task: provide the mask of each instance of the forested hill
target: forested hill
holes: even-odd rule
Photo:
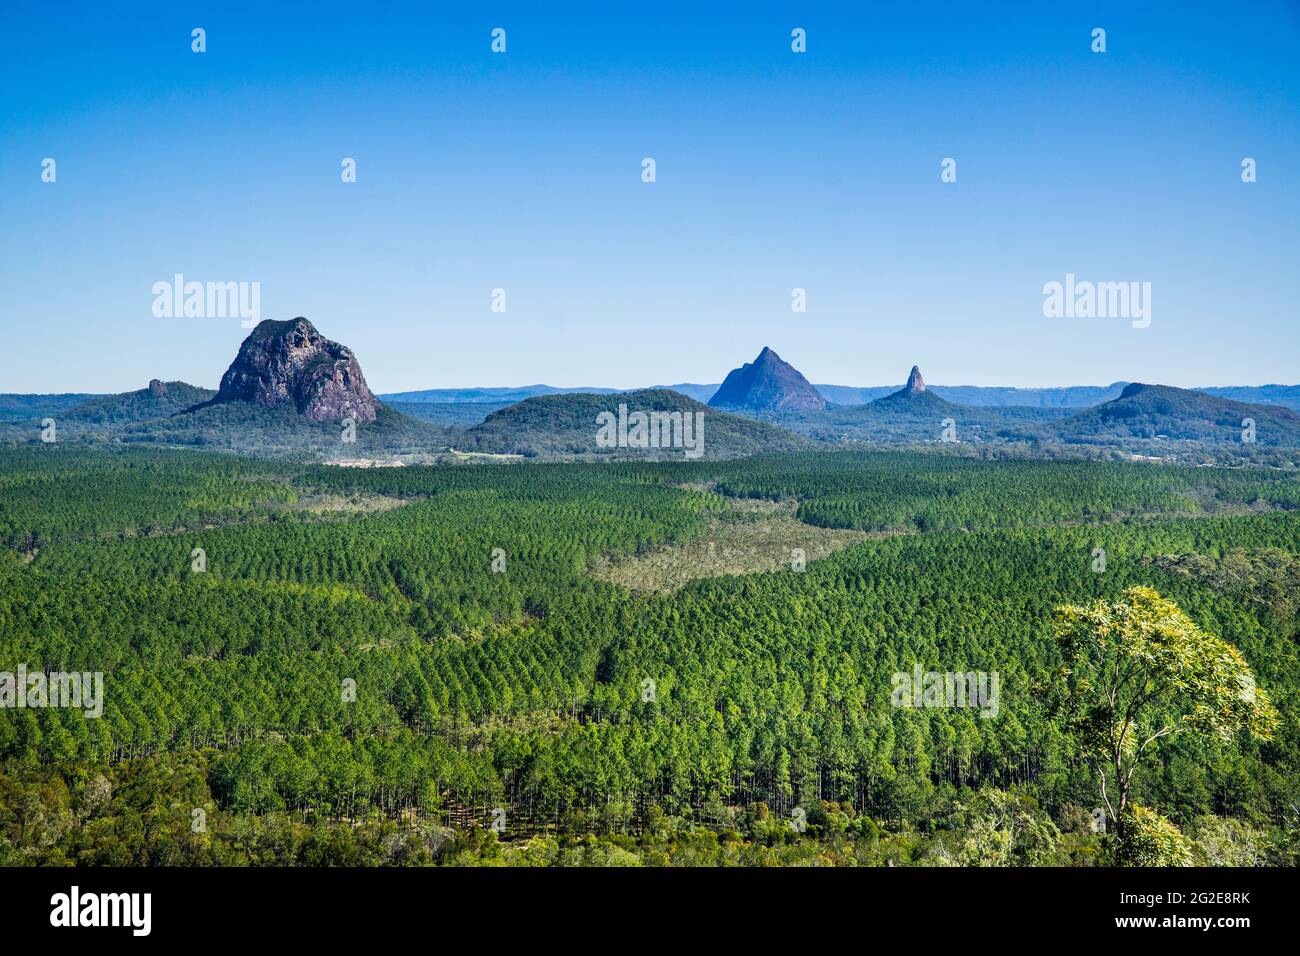
[[[120,394],[97,397],[68,409],[60,416],[68,421],[102,425],[121,425],[168,417],[210,400],[217,392],[178,381],[165,383],[154,379],[147,388]]]
[[[359,458],[436,452],[446,447],[448,432],[444,428],[409,417],[376,402],[374,421],[356,422],[350,430],[341,422],[310,420],[288,405],[268,407],[248,402],[228,402],[202,405],[173,416],[132,423],[119,428],[115,436],[122,443],[175,445],[260,455],[326,459]]]
[[[1275,405],[1253,405],[1196,391],[1166,386],[1133,383],[1126,387],[1118,398],[1055,423],[1043,432],[1063,441],[1104,443],[1134,438],[1166,438],[1240,445],[1244,443],[1294,447],[1300,444],[1300,413]],[[1245,439],[1249,422],[1253,422],[1249,439]]]
[[[248,402],[210,403],[213,392],[177,382],[161,385],[167,391],[161,395],[155,387],[121,395],[101,396],[64,409],[49,409],[40,417],[27,413],[6,421],[0,418],[0,445],[42,445],[42,419],[47,415],[55,421],[54,436],[57,444],[111,448],[126,445],[153,445],[216,450],[263,456],[327,460],[402,455],[426,455],[445,450],[454,431],[446,424],[418,420],[377,403],[375,421],[358,423],[346,434],[341,422],[315,422],[297,413],[291,406],[268,407]]]
[[[645,390],[614,395],[570,394],[536,397],[495,412],[454,440],[458,449],[481,452],[519,454],[527,456],[606,456],[636,458],[685,458],[684,447],[657,448],[611,447],[600,443],[598,416],[607,413],[616,417],[622,404],[629,413],[661,413],[701,416],[704,424],[703,458],[725,458],[812,447],[808,440],[775,426],[715,409],[675,392],[664,390]]]

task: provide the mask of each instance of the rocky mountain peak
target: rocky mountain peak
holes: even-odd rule
[[[781,359],[777,353],[765,346],[753,362],[732,370],[710,400],[709,405],[716,407],[744,408],[765,411],[801,411],[826,409],[826,401],[799,371]]]
[[[348,417],[365,422],[375,421],[378,405],[366,383],[359,364],[350,349],[322,336],[305,317],[284,321],[263,320],[244,340],[234,361],[223,376],[214,403],[244,401],[266,406],[292,404],[300,414],[313,421],[337,421]]]
[[[926,387],[918,366],[914,365],[911,369],[909,377],[905,387],[906,392],[913,394],[924,392]]]

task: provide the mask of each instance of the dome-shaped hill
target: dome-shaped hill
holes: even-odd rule
[[[810,447],[808,440],[775,426],[717,410],[678,393],[660,388],[623,393],[598,395],[575,393],[534,397],[495,412],[458,438],[458,448],[470,451],[517,454],[533,457],[555,456],[574,457],[601,456],[636,458],[725,458]]]

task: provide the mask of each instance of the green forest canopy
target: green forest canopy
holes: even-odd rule
[[[216,834],[254,816],[307,830],[300,859],[333,859],[311,840],[369,840],[352,826],[485,826],[502,807],[510,834],[654,833],[664,819],[758,834],[802,809],[816,831],[908,833],[970,829],[974,795],[996,788],[1061,821],[1098,803],[1093,780],[1035,689],[1060,665],[1050,634],[1054,610],[1150,584],[1242,653],[1282,714],[1272,742],[1174,740],[1134,776],[1134,796],[1184,827],[1211,818],[1239,821],[1285,856],[1300,796],[1296,604],[1257,601],[1248,582],[1225,589],[1190,569],[1260,553],[1300,553],[1297,481],[1289,472],[1082,462],[981,461],[915,453],[805,453],[722,462],[336,469],[173,451],[85,451],[42,446],[0,452],[0,669],[104,671],[105,716],[94,721],[71,709],[0,709],[0,863],[84,859],[143,862],[151,836],[126,825],[147,806],[170,822],[180,862],[214,861],[213,837],[188,828],[192,808],[208,807]],[[880,533],[795,572],[700,580],[671,595],[634,595],[584,573],[597,556],[651,549],[699,536],[724,496],[796,500],[803,522]],[[961,708],[893,709],[890,676],[919,664],[927,671],[1000,673],[1002,701],[995,721]],[[319,498],[397,498],[400,508],[320,512],[304,506]],[[95,813],[115,822],[119,855],[88,851]],[[43,831],[29,820],[31,805],[48,806]],[[203,550],[206,570],[192,571],[195,548]]]

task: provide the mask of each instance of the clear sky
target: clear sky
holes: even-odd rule
[[[628,4],[6,3],[0,28],[0,393],[139,389],[152,377],[215,386],[246,332],[235,318],[154,318],[151,287],[178,272],[195,281],[260,281],[263,318],[309,317],[325,335],[353,347],[374,390],[536,383],[627,387],[684,381],[715,382],[768,344],[817,383],[896,384],[916,362],[930,383],[1041,386],[1135,380],[1188,386],[1300,381],[1300,2],[1202,3]],[[1151,327],[1116,319],[1045,318],[1042,287],[1073,272],[1082,280],[1151,282]],[[191,53],[191,28],[207,29],[207,53]],[[357,183],[340,182],[342,158],[357,159]],[[790,51],[792,28],[806,28],[808,53]],[[807,313],[791,312],[791,288],[807,289]],[[939,182],[944,157],[957,159],[957,183]],[[490,52],[492,28],[506,28],[507,53]],[[1257,160],[1258,182],[1241,182],[1242,157]],[[641,182],[642,157],[656,159],[657,182]],[[1105,54],[1091,52],[1093,27],[1107,30]],[[57,182],[41,182],[43,158],[57,160]],[[489,310],[496,287],[507,292],[505,314]]]

